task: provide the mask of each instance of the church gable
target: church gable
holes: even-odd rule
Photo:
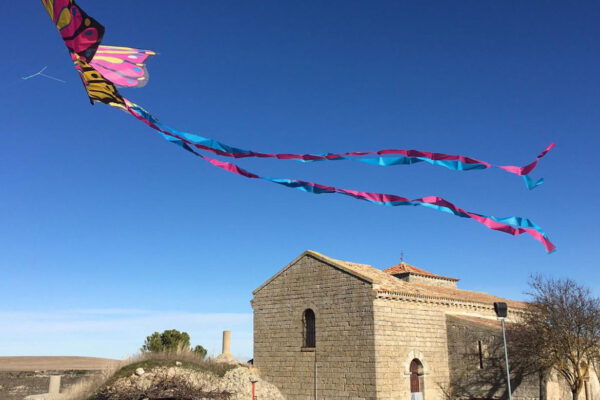
[[[314,252],[307,251],[255,290],[252,305],[254,312],[254,363],[259,368],[264,379],[276,385],[287,399],[302,400],[313,397],[315,368],[319,369],[319,398],[342,399],[353,397],[368,398],[375,384],[375,365],[364,361],[372,359],[374,346],[373,287],[368,276],[360,274],[356,265],[347,265]]]
[[[253,295],[257,295],[265,288],[277,280],[284,279],[290,275],[290,270],[293,268],[301,268],[306,266],[305,259],[310,259],[318,261],[325,266],[329,267],[342,273],[369,284],[373,283],[375,279],[369,273],[368,268],[374,269],[372,266],[365,265],[338,260],[331,258],[314,251],[306,250],[299,256],[253,291]]]

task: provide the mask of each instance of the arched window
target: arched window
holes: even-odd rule
[[[417,359],[413,359],[410,364],[410,387],[412,398],[422,400],[423,398],[424,384],[423,375],[424,375],[422,363]]]
[[[315,315],[314,311],[310,309],[306,309],[303,314],[303,347],[308,348],[314,348],[316,345],[316,334],[315,319]]]

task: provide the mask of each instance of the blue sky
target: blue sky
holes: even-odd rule
[[[0,67],[0,115],[2,120],[0,154],[0,344],[0,355],[86,355],[122,357],[136,351],[150,331],[174,328],[189,331],[193,340],[218,353],[221,330],[233,325],[233,352],[244,357],[252,354],[251,291],[307,248],[333,257],[385,268],[398,262],[402,251],[407,262],[439,274],[461,278],[460,287],[523,300],[530,273],[573,278],[600,293],[597,165],[600,87],[599,24],[600,8],[596,2],[453,2],[264,1],[178,2],[81,1],[77,3],[106,27],[104,44],[149,48],[161,54],[149,61],[150,83],[142,89],[121,92],[170,125],[240,147],[269,152],[335,152],[389,148],[409,148],[466,155],[499,164],[525,165],[553,140],[558,146],[543,160],[532,176],[546,178],[546,184],[529,193],[519,178],[498,170],[456,172],[423,164],[385,168],[349,162],[305,164],[270,160],[242,160],[239,165],[263,175],[303,179],[352,189],[393,193],[408,197],[439,195],[466,209],[488,215],[529,217],[544,228],[559,250],[550,256],[533,238],[496,233],[470,220],[416,207],[381,207],[339,196],[306,194],[263,182],[247,180],[216,169],[163,140],[158,134],[124,113],[101,104],[91,107],[58,33],[39,2],[0,2],[3,63]],[[68,82],[64,84],[43,78],[20,80],[47,65],[46,72]]]

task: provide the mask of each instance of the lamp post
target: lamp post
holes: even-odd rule
[[[258,379],[252,376],[249,379],[252,385],[252,400],[255,400],[255,385],[258,381]]]
[[[497,316],[501,320],[503,337],[506,369],[507,374],[508,396],[509,400],[512,400],[510,377],[508,358],[506,341],[505,330],[505,325],[504,321],[507,316],[507,304],[504,302],[494,302],[494,310]]]

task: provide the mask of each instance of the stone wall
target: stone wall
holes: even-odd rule
[[[448,370],[447,347],[444,309],[424,302],[379,298],[374,301],[376,362],[377,380],[377,398],[383,400],[410,399],[410,364],[413,359],[418,359],[423,365],[424,372],[422,393],[425,400],[436,400],[444,398],[439,387],[448,381]]]
[[[277,386],[287,400],[305,400],[314,398],[315,382],[315,360],[317,368],[317,390],[319,399],[375,399],[375,351],[371,284],[306,254],[255,293],[252,303],[254,311],[254,364],[260,369],[261,378]],[[316,317],[316,351],[303,351],[303,312],[308,308],[313,309]]]
[[[449,364],[451,383],[449,388],[456,398],[481,398],[485,399],[502,398],[506,393],[506,372],[502,334],[500,326],[493,326],[496,321],[490,321],[489,325],[471,321],[455,316],[447,315],[447,328]],[[511,372],[512,399],[517,400],[536,400],[540,398],[540,391],[543,395],[543,382],[538,374],[523,374],[516,365],[512,365]]]

